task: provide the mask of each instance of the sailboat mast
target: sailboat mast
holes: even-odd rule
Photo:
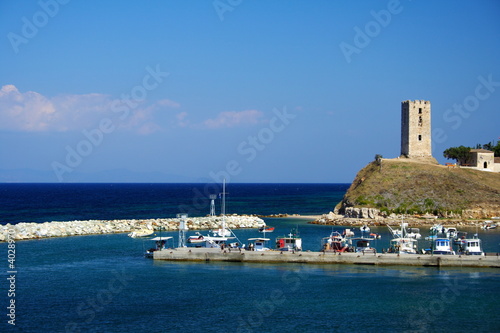
[[[223,185],[222,202],[222,237],[225,237],[226,232],[225,215],[225,178],[223,181]]]

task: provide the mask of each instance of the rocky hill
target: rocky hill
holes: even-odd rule
[[[379,162],[372,162],[359,171],[355,179],[342,200],[335,209],[336,213],[347,215],[355,215],[363,211],[369,211],[371,215],[375,214],[388,215],[392,213],[423,214],[428,213],[445,217],[455,216],[465,218],[485,218],[495,216],[500,216],[500,173],[487,172],[469,169],[454,168],[404,159],[384,159]]]

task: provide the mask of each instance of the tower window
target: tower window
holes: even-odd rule
[[[422,141],[422,135],[418,135],[418,140],[421,141]]]
[[[419,116],[419,120],[418,125],[421,126],[422,126],[423,123],[422,116]]]
[[[422,108],[419,108],[419,114],[422,114]]]

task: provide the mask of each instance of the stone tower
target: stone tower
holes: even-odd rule
[[[401,155],[408,158],[429,160],[430,161],[435,162],[435,160],[432,156],[431,139],[431,105],[430,101],[418,100],[412,101],[408,100],[401,103]]]

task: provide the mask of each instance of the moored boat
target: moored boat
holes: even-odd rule
[[[344,252],[348,251],[349,246],[347,240],[343,235],[336,231],[332,232],[330,236],[328,237],[323,238],[321,244],[321,251],[330,252]]]
[[[452,249],[451,240],[446,238],[436,238],[433,243],[433,247],[431,251],[432,254],[453,255],[455,255],[455,251]]]
[[[458,235],[458,231],[457,228],[453,227],[448,227],[446,228],[445,229],[445,233],[447,238],[454,238]]]
[[[282,251],[301,251],[302,249],[302,240],[297,230],[296,229],[292,229],[292,231],[286,236],[277,237],[276,240],[276,249]]]
[[[155,251],[160,251],[166,248],[167,241],[173,239],[173,237],[156,237],[149,240],[156,242],[155,243],[155,247],[149,249],[145,252],[145,256],[151,258],[153,257]]]
[[[154,232],[154,230],[146,229],[142,229],[138,230],[135,230],[128,234],[129,237],[134,238],[146,237],[151,236]]]
[[[263,232],[264,233],[268,232],[272,232],[276,229],[274,228],[276,227],[264,226],[259,228],[259,232]]]
[[[375,239],[371,238],[365,238],[361,237],[359,238],[353,238],[349,240],[353,247],[354,252],[363,253],[376,253],[376,249],[370,245],[370,242]]]
[[[417,252],[417,240],[414,238],[404,237],[406,238],[395,238],[390,241],[390,247],[388,252],[390,253],[411,254],[416,254]]]
[[[488,230],[497,228],[497,223],[496,225],[493,221],[489,220],[488,221],[484,221],[483,226],[481,228],[484,230]]]
[[[483,251],[482,250],[481,241],[477,236],[475,233],[474,238],[470,238],[460,239],[460,243],[458,244],[459,248],[458,250],[459,254],[472,255],[478,255],[483,256],[485,255]]]
[[[363,233],[370,233],[371,229],[365,224],[361,227],[360,226],[360,231]]]
[[[258,237],[260,238],[249,238],[248,240],[249,244],[245,247],[246,250],[251,251],[268,251],[271,249],[266,246],[266,242],[267,242],[271,239],[267,238],[264,238]]]
[[[199,244],[204,242],[205,240],[203,235],[198,232],[197,231],[196,235],[189,236],[187,240],[187,243],[194,244]]]

